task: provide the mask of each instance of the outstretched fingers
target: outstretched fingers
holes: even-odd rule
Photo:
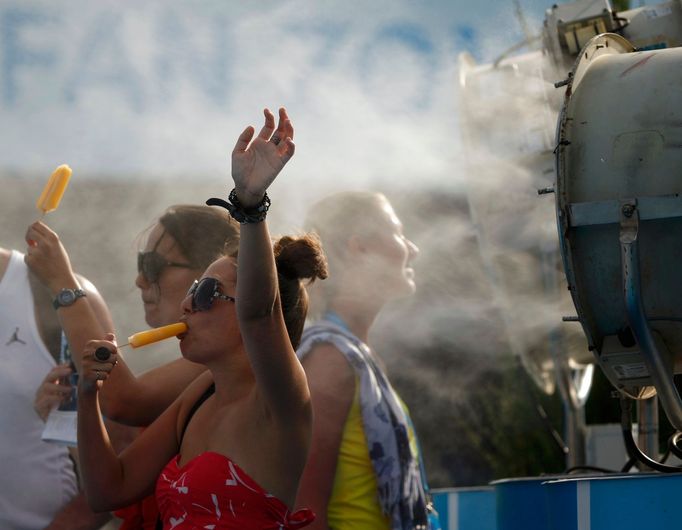
[[[275,119],[273,114],[268,108],[264,109],[265,122],[260,132],[257,136],[265,141],[269,141],[272,135],[275,130]]]
[[[292,141],[294,138],[294,130],[293,125],[287,114],[286,109],[282,108],[280,110],[280,114],[281,120],[283,116],[284,131],[285,133],[284,137],[289,137]]]
[[[295,150],[295,145],[291,138],[286,138],[284,142],[279,146],[280,157],[284,165],[289,161],[294,154]]]
[[[233,154],[245,152],[250,142],[253,137],[255,130],[252,126],[249,126],[240,134],[233,150]]]
[[[270,140],[276,145],[280,145],[278,144],[287,137],[293,139],[294,130],[285,108],[281,107],[279,110],[279,119],[277,129]]]

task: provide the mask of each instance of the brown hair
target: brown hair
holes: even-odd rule
[[[237,246],[239,239],[239,224],[231,218],[227,211],[203,205],[180,204],[168,207],[158,220],[168,234],[173,238],[183,255],[194,268],[204,270],[214,261],[224,254],[226,250]]]
[[[302,333],[308,309],[308,297],[303,280],[308,278],[310,284],[317,278],[323,279],[327,278],[327,263],[318,237],[313,234],[308,234],[298,237],[284,236],[276,242],[273,248],[278,275],[279,291],[283,314],[289,337],[294,349],[298,347]]]

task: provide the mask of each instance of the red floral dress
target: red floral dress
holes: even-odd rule
[[[267,492],[226,456],[213,452],[204,452],[182,466],[178,465],[179,455],[175,456],[166,466],[159,477],[156,487],[156,495],[164,530],[188,530],[192,529],[213,530],[292,530],[302,528],[312,522],[315,517],[312,511],[305,509],[291,513],[283,502]]]

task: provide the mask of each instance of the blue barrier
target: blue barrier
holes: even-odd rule
[[[559,477],[555,476],[528,477],[504,479],[490,483],[495,487],[497,522],[497,530],[547,530],[549,526],[549,515],[547,493],[543,484],[548,481]]]
[[[682,499],[682,474],[665,475],[637,473],[613,476],[585,477],[566,478],[549,481],[545,484],[549,508],[550,530],[599,530],[611,528],[621,530],[667,530],[679,527],[681,523],[680,510],[680,503]]]
[[[497,530],[497,522],[495,502],[495,491],[493,487],[475,487],[473,488],[448,488],[432,490],[434,506],[439,513],[442,530]]]

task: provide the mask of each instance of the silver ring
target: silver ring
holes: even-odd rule
[[[277,136],[271,136],[273,137],[269,140],[272,142],[277,146],[280,143],[281,139]]]

